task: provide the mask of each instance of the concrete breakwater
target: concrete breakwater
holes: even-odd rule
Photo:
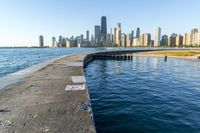
[[[92,133],[96,132],[94,124],[92,120],[92,111],[90,105],[89,97],[83,69],[83,61],[86,54],[79,54],[77,55],[64,57],[50,63],[46,66],[22,79],[13,84],[9,85],[0,92],[0,132],[4,133],[5,132],[18,132],[22,133],[23,132],[27,133],[36,132],[60,132],[76,133],[81,132],[88,133]]]
[[[110,51],[106,52],[86,53],[70,56],[63,57],[51,62],[39,69],[33,73],[23,77],[23,79],[18,80],[0,91],[0,132],[45,132],[60,132],[79,133],[77,132],[91,133],[96,132],[94,122],[93,124],[92,110],[90,106],[90,98],[89,98],[87,86],[84,74],[84,68],[87,64],[93,60],[98,59],[118,59],[119,56],[123,56],[132,55],[132,53],[141,52],[154,51],[156,50],[132,50],[126,51]],[[15,78],[20,75],[15,75]]]

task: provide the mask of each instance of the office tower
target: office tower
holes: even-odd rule
[[[192,29],[191,32],[191,42],[192,46],[197,46],[198,42],[198,29],[194,28],[196,29]]]
[[[112,35],[111,34],[107,34],[106,37],[106,46],[109,46],[107,47],[112,46],[111,43],[112,45]]]
[[[121,36],[121,45],[122,47],[126,47],[126,34],[124,32]]]
[[[110,28],[110,36],[111,44],[113,44],[113,37],[112,28]]]
[[[57,45],[57,47],[61,47],[62,41],[62,36],[60,34],[59,39]]]
[[[154,36],[154,47],[159,47],[160,46],[161,36],[161,29],[162,28],[158,27],[156,29],[155,27]]]
[[[131,40],[133,40],[134,36],[134,31],[131,31]]]
[[[131,31],[130,41],[131,45],[132,45],[134,37],[134,31]]]
[[[107,29],[107,23],[106,16],[102,16],[101,19],[101,39],[102,43],[105,43],[106,39]]]
[[[176,35],[176,46],[178,47],[183,46],[183,36],[180,35],[180,33],[177,37]]]
[[[118,23],[116,29],[116,38],[115,36],[116,40],[116,44],[119,48],[121,45],[121,23]]]
[[[94,46],[92,47],[97,46],[94,44],[97,44],[95,39],[92,33],[91,38],[91,46]],[[100,30],[100,25],[99,28]],[[99,33],[100,33],[100,32],[99,31]]]
[[[66,39],[66,47],[69,48],[72,46],[71,40],[70,39]]]
[[[139,45],[139,39],[137,38],[135,38],[134,37],[132,46],[134,47],[138,47]]]
[[[116,26],[114,29],[113,38],[113,42],[115,46],[116,44]]]
[[[126,38],[126,47],[131,47],[131,43],[132,41],[130,40],[134,40],[132,38],[132,34],[127,33]]]
[[[188,34],[186,32],[183,37],[183,45],[185,46],[189,45],[187,44],[188,42]]]
[[[168,44],[168,36],[167,35],[163,35],[162,37],[161,46],[167,46]]]
[[[174,33],[172,34],[171,35],[168,39],[168,46],[171,47],[175,47],[176,45],[176,38],[177,34]]]
[[[89,41],[89,31],[87,29],[86,34],[86,40]]]
[[[95,35],[94,40],[95,38],[95,43],[98,44],[100,43],[101,35],[101,33],[100,26],[96,25],[95,28],[95,32],[94,30]]]
[[[150,33],[145,33],[144,36],[144,45],[142,46],[146,47],[150,46],[151,41],[151,37]]]
[[[57,47],[57,45],[56,38],[54,37],[52,37],[52,47]]]
[[[144,34],[141,34],[139,38],[139,46],[142,47],[144,46]]]
[[[64,37],[62,38],[61,47],[66,47],[66,39]]]
[[[81,33],[80,40],[81,38],[81,43],[83,43],[84,37],[83,33],[82,35]]]
[[[136,38],[139,38],[140,36],[140,28],[137,28],[136,33]]]
[[[42,35],[40,35],[39,38],[39,47],[43,48],[44,46],[44,39]]]

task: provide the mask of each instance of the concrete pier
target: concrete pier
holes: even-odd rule
[[[27,70],[10,75],[12,77],[0,78],[0,85],[7,87],[0,91],[0,133],[38,133],[42,132],[55,133],[96,133],[95,126],[93,120],[92,110],[90,104],[90,100],[87,88],[86,80],[84,76],[84,68],[87,64],[93,60],[98,59],[129,60],[133,60],[133,53],[141,52],[156,51],[161,51],[159,50],[131,50],[127,51],[113,51],[93,53],[86,53],[70,56],[63,57],[48,63],[41,68],[37,66],[36,69],[37,70],[30,74],[24,74]],[[8,85],[7,81],[10,81],[11,85]],[[23,78],[19,78],[21,74]],[[32,70],[30,67],[28,71]],[[13,80],[8,78],[13,78]]]
[[[84,54],[78,54],[80,55],[65,57],[60,59],[56,61],[49,64],[45,67],[25,78],[16,83],[6,87],[5,89],[0,91],[0,133],[33,133],[41,132],[58,133],[96,133],[94,124],[92,120],[92,111],[90,107],[90,104],[88,92],[84,77],[83,64]]]

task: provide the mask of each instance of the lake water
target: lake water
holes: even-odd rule
[[[200,133],[200,62],[188,60],[170,58],[165,63],[163,58],[143,57],[133,57],[135,58],[131,61],[101,60],[95,60],[88,65],[85,70],[93,112],[96,128],[98,133]]]
[[[86,48],[65,48],[67,49],[61,48],[57,48],[59,49],[53,48],[54,49],[50,48],[0,48],[0,77],[7,75],[26,68],[39,63],[49,60],[53,58],[58,57],[64,55],[76,54],[82,52],[91,52],[103,50],[105,49]]]

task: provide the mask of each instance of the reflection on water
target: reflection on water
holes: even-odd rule
[[[97,132],[104,133],[143,132],[147,133],[150,132],[159,132],[168,133],[179,132],[183,133],[193,132],[198,133],[200,130],[200,90],[199,92],[200,84],[200,62],[178,59],[169,58],[166,63],[163,58],[143,57],[134,57],[132,61],[96,60],[87,66],[86,70],[86,76],[91,99],[92,106],[94,113],[94,118],[97,130]]]

